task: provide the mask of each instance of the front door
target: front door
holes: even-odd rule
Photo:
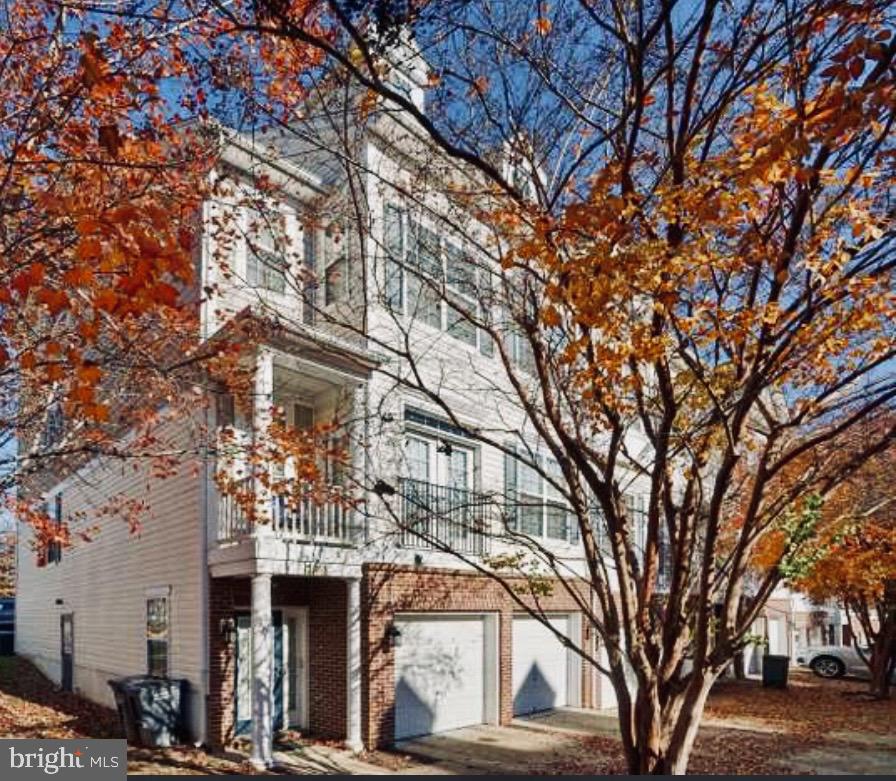
[[[252,658],[251,617],[247,612],[237,615],[236,662],[235,730],[237,735],[246,734],[251,730],[252,710]],[[273,640],[274,651],[272,676],[273,680],[273,727],[276,731],[284,728],[284,719],[283,679],[284,675],[283,652],[283,624],[281,611],[275,610],[273,614],[274,635]]]
[[[73,670],[74,666],[73,661],[74,649],[73,626],[73,613],[67,613],[60,616],[61,658],[61,687],[63,691],[73,691]]]
[[[283,695],[288,726],[304,729],[307,725],[307,608],[292,608],[283,610],[283,665],[284,669],[283,680]]]

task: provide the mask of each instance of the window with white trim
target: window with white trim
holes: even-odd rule
[[[327,306],[347,300],[349,292],[348,267],[348,256],[346,246],[346,237],[340,223],[332,223],[325,232],[324,250],[325,254],[324,285],[324,302]]]
[[[383,236],[385,253],[384,302],[393,311],[407,315],[434,328],[444,331],[487,356],[494,355],[494,346],[488,333],[478,328],[473,321],[488,314],[485,302],[490,301],[491,281],[489,274],[476,268],[476,263],[458,242],[443,239],[438,233],[392,204],[385,204],[383,216]]]
[[[146,631],[147,671],[148,675],[166,677],[169,673],[170,617],[169,595],[150,595],[146,601]]]
[[[246,281],[248,285],[277,293],[286,293],[289,265],[287,249],[286,216],[281,210],[274,208],[260,208],[250,207],[245,209],[246,221],[245,228],[246,250]]]
[[[562,486],[564,478],[556,461],[549,456],[536,454],[524,458],[505,453],[505,499],[508,524],[511,529],[529,536],[554,539],[577,543],[579,539],[579,530],[577,520],[554,482]]]

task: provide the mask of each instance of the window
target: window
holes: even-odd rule
[[[392,205],[386,205],[384,213],[384,241],[386,253],[385,296],[385,304],[395,311],[399,312],[403,311],[403,275],[404,247],[403,216],[402,212]]]
[[[279,293],[286,292],[288,264],[286,257],[286,242],[285,217],[282,212],[272,209],[262,211],[251,207],[247,210],[246,243],[246,280],[249,285]]]
[[[53,447],[62,440],[64,432],[64,415],[61,404],[57,403],[52,403],[48,409],[47,414],[46,421],[41,443],[42,447],[47,448]]]
[[[449,334],[474,348],[478,346],[482,355],[493,356],[494,348],[491,338],[479,330],[471,319],[480,316],[483,310],[483,293],[487,293],[486,304],[490,304],[491,288],[485,290],[476,283],[491,284],[490,275],[477,273],[474,261],[457,245],[443,240],[436,232],[415,220],[393,205],[384,206],[383,235],[385,254],[384,303],[395,312],[405,314]]]
[[[169,672],[169,600],[167,596],[155,596],[147,599],[146,606],[147,673],[152,676],[167,676]]]
[[[473,449],[442,439],[432,439],[423,434],[411,431],[405,439],[405,472],[408,478],[415,481],[466,491],[472,487],[473,462]]]
[[[532,537],[545,537],[577,543],[579,539],[579,531],[575,517],[566,504],[561,493],[544,475],[549,475],[562,485],[562,474],[556,461],[550,457],[535,455],[533,464],[527,463],[533,459],[529,457],[524,460],[509,454],[505,454],[505,499],[508,524],[512,529]]]
[[[447,317],[446,330],[452,335],[473,347],[477,347],[477,329],[475,325],[465,313],[477,314],[476,283],[476,272],[472,260],[453,244],[446,244],[445,251],[447,284],[449,288],[446,317]]]
[[[62,530],[63,507],[62,500],[62,492],[55,495],[54,504],[54,510],[53,514],[54,528],[56,535],[61,538]],[[62,543],[60,538],[49,543],[47,551],[47,563],[57,563],[61,562],[62,556]]]
[[[326,266],[324,274],[324,290],[325,305],[329,305],[343,301],[348,297],[348,265],[345,244],[345,239],[341,227],[337,222],[327,229],[325,236]]]
[[[235,422],[235,401],[233,393],[223,392],[215,394],[216,408],[216,416],[217,426],[221,428],[233,426]]]
[[[330,305],[342,301],[345,297],[345,290],[346,264],[344,258],[340,258],[330,263],[326,270],[325,277],[325,305]]]
[[[317,279],[316,275],[317,247],[316,231],[313,225],[306,224],[303,231],[303,263],[304,271],[303,292],[304,298],[303,305],[302,320],[305,325],[313,325],[315,321],[315,311],[317,304]]]
[[[407,280],[407,301],[409,314],[435,328],[442,328],[441,296],[436,286],[441,276],[441,262],[439,254],[439,238],[434,232],[411,220],[409,226],[409,242],[408,263],[417,273],[411,273]]]

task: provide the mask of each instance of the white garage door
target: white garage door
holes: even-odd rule
[[[568,703],[568,651],[542,622],[530,617],[516,617],[513,622],[512,666],[513,704],[514,715],[522,715],[564,706]],[[569,617],[550,618],[550,625],[569,637]]]
[[[439,617],[396,618],[396,628],[401,632],[400,641],[395,650],[395,741],[484,722],[484,704],[485,622],[482,617]]]

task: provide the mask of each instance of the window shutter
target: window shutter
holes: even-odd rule
[[[504,454],[505,509],[508,527],[513,530],[518,529],[518,515],[519,509],[517,495],[517,470],[518,464],[516,459],[513,455],[513,445],[510,445],[511,452]]]

